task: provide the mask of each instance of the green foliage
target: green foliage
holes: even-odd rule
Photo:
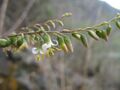
[[[28,46],[34,47],[33,48],[33,52],[38,60],[40,59],[40,55],[45,55],[52,56],[57,51],[62,50],[65,52],[73,52],[73,46],[71,40],[67,34],[69,34],[73,37],[79,41],[86,47],[90,46],[88,44],[88,43],[86,35],[87,35],[96,40],[98,40],[102,39],[106,41],[107,41],[112,29],[111,24],[115,24],[120,30],[120,21],[119,23],[120,16],[119,14],[114,18],[111,20],[107,22],[106,21],[95,26],[91,27],[87,27],[82,29],[80,28],[73,30],[68,29],[64,28],[64,21],[63,23],[64,18],[73,15],[70,13],[65,13],[65,14],[61,16],[61,17],[57,19],[49,20],[42,24],[36,24],[32,26],[28,27],[25,27],[24,29],[26,32],[16,34],[12,34],[6,38],[2,39],[0,39],[0,46],[1,48],[5,48],[5,50],[10,49],[14,52],[21,50],[23,50],[23,48],[29,48]],[[58,26],[62,27],[62,30],[58,31],[56,30]],[[102,29],[105,28],[104,30]],[[86,33],[88,34],[85,34]]]

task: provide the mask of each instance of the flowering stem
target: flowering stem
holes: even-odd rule
[[[79,32],[83,32],[84,31],[85,32],[91,30],[95,30],[100,27],[103,26],[108,25],[117,20],[120,19],[120,15],[117,15],[117,16],[110,20],[106,22],[103,22],[94,26],[90,27],[83,28],[71,29],[64,29],[61,31],[46,31],[46,33],[52,34],[56,34],[54,33],[61,35],[63,34],[61,33],[68,33]],[[22,32],[23,35],[27,35],[40,34],[44,32],[42,31],[36,31],[34,32]],[[6,37],[12,37],[21,36],[21,33],[19,33],[15,35],[9,35]]]

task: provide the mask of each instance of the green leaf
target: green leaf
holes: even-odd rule
[[[99,40],[99,38],[95,32],[93,31],[88,31],[88,33],[93,39],[98,40]]]

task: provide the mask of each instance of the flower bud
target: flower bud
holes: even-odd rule
[[[103,29],[102,31],[97,30],[96,33],[98,36],[106,41],[108,40],[107,31],[106,33]]]
[[[71,34],[73,35],[72,36],[77,39],[80,40],[81,35],[79,33],[75,32]]]
[[[109,36],[111,32],[112,28],[109,24],[106,30],[107,37],[108,36]]]
[[[94,31],[88,31],[88,33],[93,39],[98,40],[99,40],[99,38]]]
[[[48,31],[52,30],[51,29],[49,25],[48,24],[44,24],[44,26],[46,26]]]
[[[57,27],[56,26],[55,23],[51,20],[49,20],[48,23],[50,23],[53,28]]]
[[[82,44],[86,47],[88,47],[87,38],[83,35],[81,35],[81,40]]]
[[[98,30],[97,29],[96,34],[100,39],[102,37],[101,32],[102,31]]]
[[[41,56],[37,54],[36,56],[35,54],[35,60],[40,61],[41,60]]]
[[[58,22],[58,23],[62,28],[64,25],[62,21],[57,19],[57,20],[54,21]]]
[[[50,56],[53,56],[54,54],[54,50],[52,49],[51,48],[48,52],[49,57]]]
[[[67,47],[70,52],[73,52],[73,47],[70,39],[66,36],[64,36],[64,41]]]
[[[118,21],[116,21],[116,25],[120,30],[120,22]]]
[[[59,36],[57,37],[58,43],[60,47],[64,52],[68,52],[68,49],[66,45],[62,36]]]
[[[65,12],[62,16],[62,18],[65,17],[71,16],[73,14],[69,12],[66,13]]]
[[[106,32],[104,31],[101,32],[102,37],[100,37],[106,41],[108,40],[108,37]]]

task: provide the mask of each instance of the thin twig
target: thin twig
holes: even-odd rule
[[[35,1],[36,0],[30,0],[28,4],[19,18],[15,23],[8,31],[8,32],[3,35],[7,35],[12,32],[16,30],[21,24],[24,20],[28,14],[28,13],[32,7]]]
[[[0,34],[2,34],[4,29],[3,30],[5,20],[6,12],[8,4],[8,1],[10,0],[3,0],[3,3],[1,9],[0,22]]]

